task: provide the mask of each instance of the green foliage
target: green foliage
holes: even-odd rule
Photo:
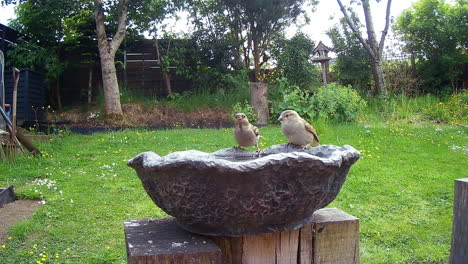
[[[390,60],[388,61],[384,61],[383,65],[383,69],[385,82],[386,87],[389,93],[394,95],[396,94],[417,95],[422,81],[418,75],[413,70],[409,62],[408,61]]]
[[[341,122],[353,122],[357,120],[360,113],[366,106],[366,102],[360,97],[358,93],[349,86],[347,87],[342,86],[335,83],[333,83],[322,88],[313,96],[311,101],[315,115],[315,118],[333,120]]]
[[[418,71],[424,81],[423,92],[429,92],[439,94],[443,88],[447,86],[451,87],[453,91],[461,87],[462,65],[468,63],[468,54],[462,54],[462,51],[468,49],[468,44],[466,36],[468,35],[468,27],[466,26],[468,14],[468,5],[465,0],[459,0],[454,2],[454,4],[450,4],[443,0],[421,0],[414,3],[412,7],[404,11],[397,19],[395,27],[396,32],[400,34],[403,40],[406,44],[406,50],[417,55],[417,61]]]
[[[345,87],[334,83],[330,84],[325,87],[319,88],[317,92],[312,95],[303,91],[296,86],[290,85],[283,79],[283,96],[281,101],[275,104],[272,111],[274,115],[279,115],[284,109],[292,109],[298,112],[300,116],[307,120],[315,119],[332,120],[342,122],[352,122],[357,121],[359,114],[363,111],[366,106],[366,102],[361,98],[357,92],[350,87]]]
[[[239,93],[243,96],[249,91],[249,86],[246,72],[245,70],[233,71],[225,71],[227,70],[220,71],[217,69],[209,67],[200,67],[196,73],[193,77],[193,83],[194,89],[196,93],[202,93],[206,92],[211,93],[217,93],[221,91],[221,90],[231,94],[231,91]]]
[[[253,65],[255,70],[253,81],[258,81],[260,68],[269,58],[269,54],[271,50],[270,44],[273,36],[279,33],[296,20],[303,13],[302,6],[305,2],[304,0],[288,0],[290,1],[276,0],[267,1],[261,0],[254,0],[230,1],[226,0],[216,1],[192,0],[188,2],[187,7],[196,29],[196,38],[204,53],[207,59],[217,59],[213,61],[224,64],[229,63],[235,69],[239,69],[239,67],[248,68]],[[318,1],[308,1],[312,4],[316,4]],[[219,53],[223,50],[227,52]]]
[[[319,69],[312,64],[311,59],[315,44],[309,37],[302,33],[298,33],[290,39],[285,39],[283,35],[275,41],[275,48],[273,54],[277,62],[277,73],[280,73],[281,77],[288,79],[292,85],[298,86],[302,89],[306,89],[320,85],[321,78]]]
[[[429,120],[433,120],[439,122],[443,122],[453,124],[468,124],[468,91],[464,90],[458,93],[455,93],[449,98],[447,102],[440,102],[436,105],[432,105],[423,109],[423,113]]]
[[[283,111],[287,109],[291,109],[296,111],[300,116],[307,120],[309,120],[316,116],[312,109],[311,101],[311,97],[309,93],[302,90],[297,86],[290,83],[288,79],[282,77],[275,85],[274,90],[279,91],[280,95],[278,100],[274,102],[272,109],[272,120],[274,123],[281,113]]]
[[[372,71],[369,56],[364,48],[363,48],[355,34],[352,33],[347,24],[341,23],[341,29],[337,26],[330,29],[326,34],[331,38],[333,45],[333,50],[337,55],[336,63],[332,65],[331,73],[341,85],[350,85],[361,92],[363,94],[369,94],[373,92],[370,89],[372,81]]]
[[[449,98],[443,100],[439,97],[429,94],[422,96],[412,97],[402,94],[383,100],[376,98],[367,98],[368,106],[365,112],[362,116],[362,121],[371,122],[375,122],[379,120],[386,120],[391,122],[408,123],[416,123],[428,121],[434,121],[438,123],[461,124],[465,125],[468,124],[467,115],[468,117],[468,98],[466,90],[452,94]]]
[[[249,104],[247,100],[242,101],[244,102],[239,102],[235,104],[232,108],[232,119],[235,120],[235,114],[239,113],[243,113],[247,116],[248,120],[252,123],[257,119],[257,116],[253,109],[253,107]]]

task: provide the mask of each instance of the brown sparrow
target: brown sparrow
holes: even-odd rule
[[[309,123],[300,117],[296,111],[292,110],[284,110],[278,119],[281,123],[282,131],[285,136],[289,139],[289,143],[302,146],[304,148],[309,144],[314,147],[319,145],[319,139],[315,130]]]
[[[239,145],[239,147],[249,147],[255,145],[257,149],[257,152],[259,152],[259,148],[258,141],[260,136],[258,128],[249,123],[248,119],[245,114],[241,113],[237,113],[235,116],[235,122],[234,137],[236,141]]]

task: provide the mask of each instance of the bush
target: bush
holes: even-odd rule
[[[429,119],[439,122],[454,123],[460,123],[464,124],[468,123],[468,91],[464,90],[460,92],[452,94],[452,95],[447,102],[439,102],[438,104],[427,107],[423,110],[424,116]]]
[[[332,120],[342,122],[351,122],[356,121],[360,112],[366,107],[366,103],[358,94],[358,93],[349,86],[347,87],[339,85],[335,83],[330,84],[325,87],[319,88],[317,93],[311,95],[307,92],[303,91],[296,86],[292,85],[288,85],[287,81],[283,80],[282,84],[283,88],[282,97],[282,101],[276,103],[273,107],[272,113],[277,116],[286,109],[292,109],[298,112],[300,116],[307,120],[315,119]]]
[[[244,113],[247,117],[250,122],[251,123],[255,123],[257,116],[254,111],[252,106],[249,104],[247,100],[246,99],[243,103],[239,102],[235,104],[232,108],[232,114],[231,116],[232,120],[235,120],[235,114],[240,113]]]
[[[276,118],[278,118],[282,111],[288,109],[292,109],[296,111],[299,115],[305,119],[310,119],[314,116],[311,110],[311,99],[309,93],[301,90],[298,86],[290,84],[290,82],[285,78],[281,78],[275,85],[275,89],[273,90],[279,91],[280,94],[278,102],[274,103],[272,109],[272,121],[276,122]]]
[[[366,103],[358,94],[358,93],[349,86],[347,87],[339,85],[335,83],[332,83],[321,89],[312,97],[313,112],[315,113],[314,119],[323,119],[334,120],[342,122],[351,122],[356,121],[360,112],[366,107]]]

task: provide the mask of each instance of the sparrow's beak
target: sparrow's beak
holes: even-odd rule
[[[283,119],[281,116],[278,118],[278,122],[279,120],[280,122],[284,120]]]

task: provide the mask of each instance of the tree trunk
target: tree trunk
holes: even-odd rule
[[[165,71],[163,71],[162,74],[166,89],[167,94],[170,95],[174,92],[172,92],[171,83],[171,78],[169,73]]]
[[[114,60],[115,56],[104,52],[100,52],[100,56],[102,73],[105,107],[106,114],[110,117],[120,118],[123,114],[121,106],[119,89],[118,82]]]
[[[260,71],[260,57],[259,44],[257,39],[254,39],[253,42],[253,47],[254,65],[254,78],[253,82],[257,82],[259,81]]]
[[[382,57],[385,39],[388,32],[390,21],[390,11],[392,0],[387,0],[386,14],[385,19],[385,27],[380,38],[380,42],[378,42],[376,37],[370,4],[370,0],[361,0],[361,4],[363,8],[368,39],[366,41],[362,36],[359,27],[350,17],[345,7],[340,0],[337,0],[338,3],[347,23],[351,29],[356,35],[362,45],[370,57],[374,80],[378,94],[385,99],[388,95],[383,76],[382,61]]]
[[[167,95],[171,95],[173,93],[171,87],[171,82],[170,75],[163,66],[164,64],[164,60],[160,53],[159,44],[156,34],[155,35],[155,44],[157,55],[157,59],[159,60],[162,73],[163,80],[165,84]]]
[[[58,109],[61,110],[62,108],[62,102],[60,90],[60,79],[58,76],[58,79],[56,81],[55,92],[56,96],[57,104]]]
[[[94,0],[95,6],[96,34],[97,33],[98,48],[100,56],[104,94],[106,115],[112,118],[122,118],[123,114],[120,99],[120,95],[115,65],[115,55],[126,34],[126,27],[127,15],[129,0],[119,0],[120,10],[117,29],[111,41],[108,40],[104,22],[105,17],[102,5],[103,5],[102,0]]]
[[[269,116],[268,97],[268,84],[261,82],[253,82],[251,85],[251,104],[254,111],[257,116],[256,123],[258,125],[267,125]]]
[[[376,86],[377,92],[381,97],[385,98],[388,96],[386,87],[385,87],[383,71],[382,61],[379,57],[379,59],[374,60],[371,62],[374,81]]]

